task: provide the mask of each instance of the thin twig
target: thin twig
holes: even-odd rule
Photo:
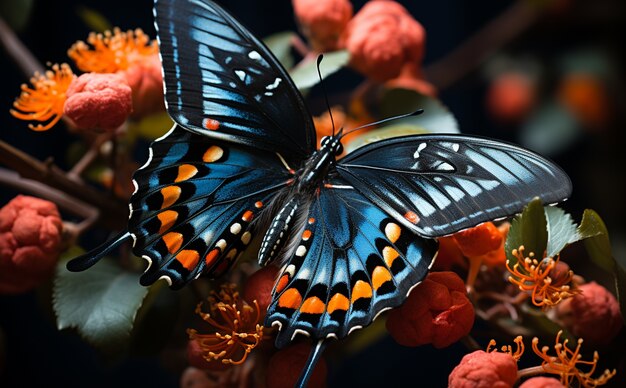
[[[24,75],[28,78],[32,77],[35,72],[43,74],[45,70],[44,67],[26,47],[17,36],[14,32],[4,20],[0,17],[0,42],[9,56],[13,59],[20,68]]]
[[[72,168],[67,174],[68,178],[76,181],[80,181],[81,177],[84,172],[98,157],[100,152],[100,148],[104,143],[112,138],[113,134],[107,132],[103,134],[97,136],[93,142],[91,143],[90,147],[87,151],[81,158]]]

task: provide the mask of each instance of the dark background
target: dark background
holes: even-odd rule
[[[44,385],[81,386],[177,386],[179,376],[163,368],[157,358],[138,357],[126,362],[107,365],[73,333],[56,331],[53,316],[36,292],[18,296],[0,296],[0,327],[4,333],[7,355],[5,370],[0,372],[0,386],[40,386]],[[623,227],[625,195],[624,87],[623,78],[617,77],[611,86],[611,102],[615,108],[610,124],[600,131],[586,131],[566,148],[549,156],[562,166],[571,177],[574,185],[573,197],[563,205],[578,221],[584,207],[594,208],[604,218],[611,234],[615,257],[623,261],[625,248]],[[504,48],[504,52],[535,56],[546,67],[548,76],[542,87],[549,88],[556,82],[560,55],[569,51],[592,47],[607,54],[617,69],[624,70],[625,4],[620,0],[572,1],[564,11],[551,13]],[[41,62],[68,62],[66,51],[76,40],[85,40],[90,30],[78,16],[79,6],[85,6],[100,12],[115,26],[126,29],[139,27],[153,37],[152,0],[44,0],[36,0],[29,22],[18,35]],[[442,350],[425,347],[414,349],[401,347],[386,339],[354,357],[332,365],[329,386],[398,386],[403,385],[446,386],[448,373],[466,351],[461,344]],[[500,0],[467,1],[461,0],[412,1],[401,1],[427,30],[426,65],[436,62],[513,2]],[[44,133],[31,132],[24,122],[14,119],[8,111],[26,78],[6,54],[0,60],[2,90],[0,94],[0,138],[42,160],[51,157],[64,168],[65,147],[72,138],[60,125]],[[516,142],[518,134],[514,129],[502,127],[491,120],[485,108],[484,98],[487,86],[483,71],[479,69],[447,89],[441,91],[439,97],[457,118],[462,132],[489,136]],[[289,0],[257,1],[234,0],[221,2],[259,37],[296,28]],[[353,88],[361,79],[348,69],[336,75],[328,84],[331,92]],[[16,194],[0,188],[1,204]],[[321,105],[314,95],[312,105],[315,114]],[[356,12],[365,1],[352,1]]]

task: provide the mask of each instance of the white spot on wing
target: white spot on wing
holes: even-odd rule
[[[261,58],[260,54],[256,51],[252,50],[248,55],[249,58],[255,60],[260,60]]]
[[[172,281],[170,277],[165,275],[162,276],[158,279],[160,280],[164,280],[169,284],[167,285],[172,286]]]
[[[145,269],[144,273],[148,271],[153,263],[151,258],[150,257],[146,255],[142,255],[142,258],[147,261],[148,264],[146,269]]]
[[[296,255],[297,256],[302,257],[306,254],[307,250],[305,246],[301,245],[299,245],[295,253]]]
[[[293,334],[291,338],[292,342],[296,335],[298,334],[302,334],[306,336],[306,337],[310,337],[310,333],[307,332],[307,331],[300,329],[295,329]]]
[[[238,76],[241,81],[244,81],[246,77],[246,73],[244,71],[240,70],[235,70],[235,74]]]
[[[267,90],[271,90],[276,89],[282,80],[282,79],[277,77],[272,84],[267,85],[266,88]]]
[[[244,245],[248,245],[251,239],[251,233],[247,231],[242,235],[241,240]]]
[[[220,239],[215,245],[223,252],[225,249],[227,245],[226,241],[224,239]]]
[[[426,148],[427,144],[425,143],[420,143],[416,151],[413,156],[415,159],[419,158],[420,154],[421,151]]]
[[[241,224],[237,223],[233,223],[230,228],[230,232],[235,235],[239,234],[240,233],[242,228]]]
[[[358,325],[353,327],[349,330],[348,335],[349,335],[354,331],[360,329],[362,329],[362,326]]]
[[[285,273],[287,273],[292,277],[294,276],[296,268],[295,265],[291,264],[285,269]]]

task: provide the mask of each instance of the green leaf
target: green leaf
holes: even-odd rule
[[[571,216],[556,206],[546,206],[544,209],[547,225],[548,235],[547,250],[546,257],[555,257],[564,247],[581,239],[581,237]]]
[[[129,142],[133,142],[137,136],[150,140],[153,140],[165,134],[172,126],[173,122],[167,112],[163,111],[149,115],[138,121],[129,122],[128,133]]]
[[[447,108],[438,100],[434,98],[420,94],[413,90],[398,88],[392,89],[388,89],[383,92],[379,106],[380,111],[379,118],[385,118],[409,113],[419,109],[424,109],[423,113],[419,115],[393,121],[393,125],[404,125],[422,128],[424,132],[431,133],[460,133],[457,121]]]
[[[290,76],[298,88],[298,89],[303,90],[308,89],[320,82],[317,70],[317,59],[312,57],[303,61],[290,71]],[[326,78],[330,75],[336,72],[348,64],[350,57],[348,50],[340,50],[324,54],[324,58],[320,65],[320,69],[322,77]]]
[[[537,258],[542,258],[547,246],[548,237],[546,216],[541,202],[539,198],[536,198],[528,204],[520,215],[516,216],[512,222],[505,244],[505,253],[512,266],[517,262],[517,258],[512,255],[512,250],[517,249],[523,245],[525,249],[525,255],[529,255],[532,251]]]
[[[294,65],[294,59],[291,54],[292,40],[296,33],[289,31],[273,34],[263,39],[265,44],[276,57],[285,69],[291,69]]]
[[[99,12],[91,8],[84,6],[78,6],[76,10],[79,17],[88,28],[93,31],[101,33],[107,30],[112,30],[112,26],[108,19]]]
[[[578,233],[585,238],[585,246],[588,253],[593,262],[603,269],[608,272],[613,273],[616,267],[616,263],[612,255],[608,232],[603,221],[597,213],[590,209],[586,209],[583,214],[582,220],[578,229]]]
[[[136,274],[126,272],[109,260],[102,260],[99,264],[84,272],[76,273],[69,272],[65,267],[64,261],[59,263],[54,284],[53,305],[57,318],[57,326],[59,330],[74,327],[89,342],[103,351],[112,352],[127,348],[136,314],[149,289],[139,285]]]

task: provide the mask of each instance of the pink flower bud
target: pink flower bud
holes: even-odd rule
[[[133,117],[142,117],[148,114],[164,110],[164,96],[161,63],[158,55],[158,53],[143,57],[127,69],[118,73],[125,76],[126,80],[132,91],[132,99]]]
[[[27,291],[37,286],[52,276],[61,248],[61,241],[62,223],[60,215],[54,203],[30,196],[18,195],[0,210],[0,293],[19,293]]]
[[[560,381],[554,378],[539,376],[541,377],[534,377],[527,380],[518,387],[520,388],[566,388]]]
[[[403,305],[390,311],[386,324],[387,329],[396,342],[405,346],[418,346],[430,343],[437,348],[447,347],[469,333],[473,325],[474,319],[474,309],[466,295],[465,284],[458,275],[452,272],[431,272],[424,281],[413,290]]]
[[[510,354],[497,352],[492,352],[488,353],[482,350],[478,350],[464,356],[459,365],[456,366],[449,376],[448,383],[448,388],[511,388],[517,379],[517,364],[514,358]]]
[[[243,296],[244,299],[251,305],[255,299],[259,306],[259,310],[262,316],[264,316],[271,301],[272,297],[272,291],[278,275],[278,268],[270,265],[262,268],[253,274],[246,280]]]
[[[295,15],[300,25],[302,32],[308,39],[313,49],[318,52],[331,51],[337,49],[337,43],[340,36],[353,14],[353,10],[352,5],[349,0],[292,0]]]
[[[302,372],[311,350],[311,343],[297,343],[289,346],[275,353],[270,360],[267,371],[266,382],[268,388],[289,388],[294,387]],[[309,387],[326,387],[327,367],[324,357],[320,358],[313,371],[308,384]]]
[[[423,57],[425,41],[425,30],[407,11],[404,7],[395,1],[373,0],[366,3],[348,24],[342,38],[342,45],[348,49],[351,55],[351,66],[374,81],[383,82],[398,76],[405,64],[412,63],[419,65]]]
[[[113,131],[123,124],[132,111],[132,91],[125,78],[117,74],[105,73],[101,74],[95,73],[86,73],[75,79],[70,85],[67,91],[67,99],[65,103],[64,112],[74,123],[78,128],[83,129]]]
[[[617,336],[623,325],[623,318],[621,314],[618,302],[614,295],[604,287],[594,282],[589,282],[578,287],[581,293],[564,301],[556,306],[556,310],[557,316],[564,326],[575,335],[594,345],[607,345]]]

